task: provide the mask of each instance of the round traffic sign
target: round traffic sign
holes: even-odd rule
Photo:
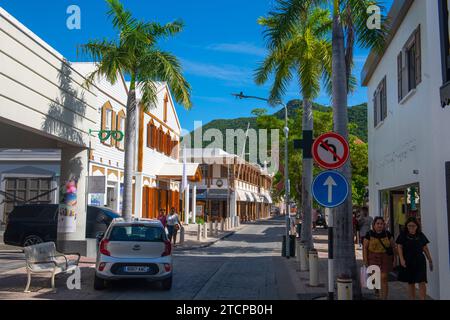
[[[311,187],[313,196],[320,205],[327,208],[332,208],[340,206],[347,199],[349,192],[349,186],[346,178],[340,173],[336,171],[325,171],[318,175],[314,180]]]
[[[340,135],[333,132],[331,132],[322,135],[314,141],[312,148],[313,157],[318,164],[323,168],[328,169],[336,169],[341,167],[345,164],[349,157],[349,146],[347,141]]]

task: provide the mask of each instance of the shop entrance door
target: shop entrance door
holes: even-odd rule
[[[116,210],[116,201],[115,188],[113,187],[109,187],[108,185],[107,190],[107,207],[112,209],[115,210]]]

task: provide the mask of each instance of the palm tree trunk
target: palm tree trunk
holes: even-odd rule
[[[136,101],[136,95],[134,79],[132,79],[128,95],[127,104],[126,132],[124,144],[125,144],[124,176],[123,210],[122,215],[126,222],[130,222],[132,217],[133,199],[132,195],[133,193],[133,186],[132,182],[133,176],[135,158],[134,157],[135,153],[136,131],[136,116],[137,112]]]
[[[352,209],[351,182],[351,169],[350,160],[339,170],[345,176],[350,185],[349,195],[345,203],[331,211],[335,220],[334,231],[334,245],[335,277],[345,277],[353,279],[353,293],[355,298],[360,298],[361,290],[359,282],[355,256],[355,250],[353,240]],[[332,80],[333,102],[334,131],[348,140],[348,121],[347,98],[347,86],[346,65],[343,28],[339,20],[338,9],[339,1],[335,0],[335,9],[333,17],[333,22],[332,45],[333,49],[332,56]]]
[[[306,244],[308,251],[314,248],[314,245],[312,235],[312,197],[310,189],[311,187],[313,175],[313,159],[307,159],[303,158],[302,187],[302,204],[303,216],[301,237],[302,241]],[[309,99],[304,99],[303,104],[303,116],[302,123],[303,131],[313,131],[313,117],[312,104]]]

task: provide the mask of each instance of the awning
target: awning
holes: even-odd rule
[[[244,191],[238,190],[236,190],[236,193],[237,201],[246,202],[247,200],[247,198]]]
[[[183,163],[165,163],[161,168],[157,175],[156,175],[158,179],[168,179],[180,181],[182,180],[183,172]],[[187,176],[190,181],[201,181],[201,171],[198,163],[186,163],[186,170]]]
[[[254,199],[257,201],[255,202],[261,203],[263,202],[262,197],[263,196],[255,193],[253,193]]]
[[[251,192],[247,192],[245,193],[247,197],[247,201],[250,202],[256,202],[252,193]]]
[[[228,190],[213,189],[209,189],[208,191],[207,198],[213,200],[227,200],[228,198]]]
[[[197,200],[206,200],[207,192],[207,190],[205,189],[199,189],[198,191],[197,189],[197,193],[196,196]]]
[[[268,194],[263,194],[264,198],[264,202],[270,204],[274,203],[273,202],[271,196]]]

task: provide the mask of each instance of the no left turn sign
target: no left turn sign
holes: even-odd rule
[[[341,167],[345,164],[349,157],[349,146],[347,141],[340,135],[333,132],[331,132],[322,135],[314,141],[312,149],[313,156],[315,160],[322,168],[329,169],[336,169]]]

